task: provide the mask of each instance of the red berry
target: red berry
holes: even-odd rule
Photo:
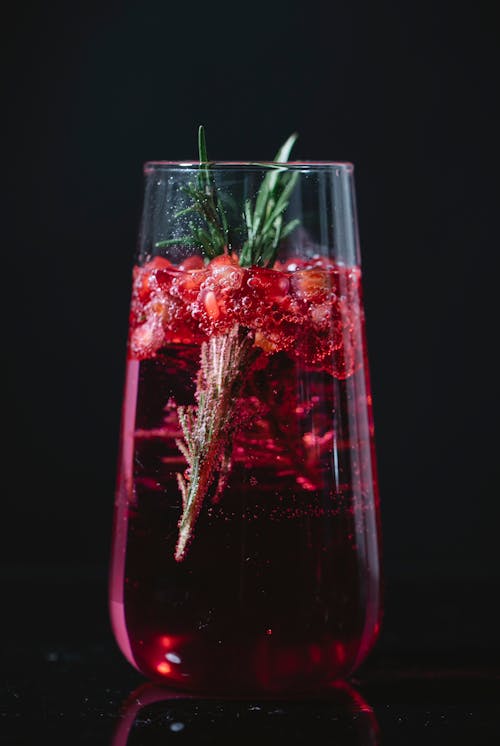
[[[194,301],[198,296],[202,283],[209,277],[209,273],[208,269],[201,269],[199,270],[191,270],[187,272],[180,272],[173,292],[180,297],[186,303]]]
[[[288,294],[290,284],[288,275],[272,269],[254,267],[249,270],[249,275],[246,282],[247,287],[250,288],[251,294],[260,298],[264,298],[269,302],[279,302],[285,299]]]
[[[184,271],[192,270],[203,269],[205,265],[202,257],[198,255],[192,255],[184,260],[179,266],[179,270]]]
[[[174,266],[170,261],[163,257],[159,256],[155,256],[143,266],[134,268],[134,288],[140,301],[144,303],[150,299],[151,295],[158,287],[158,281],[165,273],[168,278],[170,270],[175,270]]]
[[[323,302],[327,297],[332,288],[333,283],[333,279],[331,271],[320,269],[305,269],[294,272],[291,276],[290,282],[294,293],[299,299],[316,303]]]
[[[239,266],[239,263],[237,255],[233,253],[230,255],[226,253],[215,257],[210,261],[209,265],[212,270],[217,267],[230,265],[235,266]]]
[[[148,262],[143,266],[151,271],[158,269],[175,269],[174,265],[170,261],[164,257],[158,255],[154,257]]]
[[[220,309],[215,294],[211,289],[204,294],[204,302],[205,308],[209,316],[212,321],[217,321],[220,315]]]

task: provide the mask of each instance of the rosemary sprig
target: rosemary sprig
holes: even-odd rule
[[[188,225],[191,235],[162,241],[156,243],[156,248],[163,248],[173,244],[186,243],[199,246],[208,260],[225,252],[230,242],[228,221],[222,204],[218,197],[216,184],[208,160],[204,128],[201,124],[198,130],[199,168],[196,183],[183,187],[183,191],[191,198],[192,202],[188,207],[175,213],[175,219],[191,213],[201,219],[204,227],[191,220]]]
[[[253,338],[236,324],[228,334],[214,337],[201,345],[201,359],[196,391],[197,406],[178,407],[178,416],[184,439],[175,442],[185,458],[188,466],[186,474],[176,474],[182,497],[183,512],[179,524],[179,532],[175,555],[175,560],[180,561],[184,558],[193,534],[193,529],[207,493],[210,489],[217,474],[225,481],[229,467],[228,453],[235,424],[234,418],[236,402],[245,378],[244,373],[248,368],[254,355]]]
[[[214,499],[218,499],[225,486],[231,467],[232,440],[237,424],[237,403],[240,392],[257,351],[254,345],[254,333],[236,324],[229,333],[212,337],[201,345],[200,367],[195,392],[196,406],[178,407],[178,415],[183,437],[175,442],[188,463],[186,473],[176,475],[182,498],[182,512],[179,522],[179,532],[175,553],[175,560],[183,561],[193,536],[194,527],[207,494],[212,490]],[[251,200],[245,201],[244,214],[247,236],[240,253],[239,262],[241,266],[272,266],[281,240],[295,228],[299,221],[295,219],[284,225],[283,217],[298,175],[274,163],[263,180],[252,206]],[[207,156],[204,128],[200,126],[198,136],[200,164],[196,184],[185,188],[193,203],[178,215],[193,213],[203,220],[205,228],[190,222],[191,236],[183,239],[202,247],[207,259],[228,251],[231,245],[230,231],[224,209],[217,195],[217,189]],[[286,162],[297,136],[293,134],[289,138],[275,156],[278,164]],[[167,241],[158,245],[166,245],[175,241]]]
[[[293,173],[278,164],[286,164],[298,134],[293,133],[279,149],[272,164],[266,164],[269,169],[261,184],[253,206],[250,198],[245,201],[243,214],[247,236],[240,251],[239,260],[240,266],[270,266],[274,263],[280,242],[296,228],[300,221],[296,219],[284,224],[283,215],[289,203],[289,199],[298,179],[298,173]],[[175,213],[175,219],[191,213],[202,219],[203,227],[193,221],[189,222],[190,235],[156,242],[156,248],[163,248],[173,244],[186,243],[199,246],[208,259],[228,251],[232,244],[231,233],[222,201],[218,198],[217,187],[210,169],[210,163],[208,159],[204,126],[200,125],[198,131],[199,168],[196,184],[186,186],[182,189],[192,200],[191,205]]]
[[[241,266],[272,266],[275,260],[280,241],[292,232],[300,220],[292,220],[284,226],[283,221],[283,215],[288,205],[290,196],[296,184],[298,173],[291,173],[284,168],[274,165],[264,178],[259,190],[253,207],[250,199],[245,200],[244,214],[248,237],[241,250],[239,260]],[[285,163],[297,138],[297,134],[293,133],[279,150],[275,158],[275,163]]]

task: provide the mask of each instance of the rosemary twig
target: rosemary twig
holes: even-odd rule
[[[235,325],[229,334],[211,338],[208,342],[203,342],[201,350],[201,362],[196,391],[197,406],[178,407],[178,416],[184,439],[176,441],[178,448],[185,457],[188,467],[184,475],[178,474],[177,478],[182,497],[183,510],[179,525],[179,532],[175,555],[177,562],[183,559],[193,535],[193,530],[205,497],[212,486],[217,473],[226,480],[228,467],[227,461],[234,421],[234,408],[253,355],[253,340],[244,329]]]
[[[242,267],[259,266],[272,266],[276,257],[280,242],[294,230],[300,222],[296,219],[284,224],[283,216],[298,178],[298,173],[287,170],[286,163],[297,137],[295,132],[286,141],[278,151],[272,164],[265,166],[270,169],[262,181],[253,206],[250,198],[246,200],[244,206],[244,220],[247,237],[240,251],[239,262]],[[202,220],[202,226],[192,220],[188,224],[190,235],[156,242],[156,248],[164,248],[174,244],[183,243],[199,246],[208,260],[231,249],[231,232],[222,202],[219,198],[216,184],[211,171],[208,158],[204,128],[200,124],[198,132],[199,166],[196,184],[191,184],[182,188],[192,201],[188,207],[175,213],[176,218],[191,214]]]
[[[200,247],[207,258],[212,258],[227,251],[230,241],[228,221],[222,203],[218,197],[217,188],[208,160],[204,128],[200,124],[198,132],[199,166],[196,183],[185,186],[183,190],[192,200],[190,205],[175,214],[175,218],[190,214],[198,218],[198,222],[191,220],[188,224],[190,235],[179,238],[165,240],[156,243],[156,248],[164,248],[170,245],[181,243],[187,243]],[[202,225],[198,224],[201,218]]]
[[[200,367],[196,389],[196,406],[178,407],[178,415],[183,438],[176,441],[179,450],[186,460],[187,468],[185,473],[176,475],[182,498],[182,509],[175,555],[177,561],[183,561],[193,536],[194,527],[207,494],[213,490],[215,500],[219,499],[227,481],[231,466],[233,434],[237,426],[237,403],[239,394],[256,352],[254,333],[236,324],[229,333],[212,337],[201,345]],[[247,238],[242,247],[239,260],[241,266],[268,266],[274,263],[280,241],[296,227],[298,220],[283,224],[283,217],[298,175],[274,164],[265,176],[253,204],[248,199],[244,206]],[[192,198],[192,204],[179,214],[193,213],[202,219],[204,227],[190,223],[191,236],[186,241],[202,247],[206,257],[210,258],[229,250],[230,244],[228,223],[208,161],[204,131],[200,126],[198,136],[200,164],[196,183],[184,189]],[[295,134],[289,137],[276,156],[278,164],[287,161],[296,138]]]
[[[296,184],[298,173],[292,173],[275,165],[264,178],[261,185],[253,207],[250,199],[245,200],[245,219],[248,237],[241,250],[239,260],[241,266],[272,266],[275,260],[280,241],[292,232],[300,221],[294,219],[285,225],[283,223],[283,214],[288,206],[289,198]],[[292,134],[278,151],[275,158],[275,163],[285,163],[297,138],[297,134]]]

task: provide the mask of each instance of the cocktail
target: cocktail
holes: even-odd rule
[[[366,656],[376,639],[380,619],[378,499],[352,168],[351,164],[289,162],[293,135],[270,163],[209,163],[201,129],[199,163],[148,163],[145,167],[146,187],[137,264],[134,268],[110,581],[110,606],[114,633],[126,658],[150,680],[192,691],[270,692],[311,691],[350,674]]]

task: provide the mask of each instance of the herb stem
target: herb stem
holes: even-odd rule
[[[217,501],[225,487],[231,467],[232,439],[237,427],[238,397],[258,350],[254,345],[255,334],[236,324],[229,333],[212,337],[201,345],[200,366],[196,386],[196,406],[178,406],[178,415],[183,438],[176,441],[179,450],[186,460],[187,468],[184,474],[177,474],[177,480],[182,499],[182,513],[178,524],[179,532],[174,558],[179,562],[184,559],[193,537],[195,525],[206,497],[213,489],[213,499]],[[239,264],[243,267],[260,266],[265,267],[274,265],[280,241],[296,227],[298,219],[284,225],[283,218],[298,177],[297,173],[277,166],[287,161],[297,136],[293,133],[278,151],[273,165],[263,179],[254,201],[246,200],[244,206],[244,217],[247,235],[239,254]],[[194,246],[201,246],[207,260],[229,251],[230,245],[230,232],[226,215],[217,193],[217,188],[208,159],[204,129],[201,125],[198,130],[199,168],[197,181],[184,189],[192,199],[192,204],[179,215],[193,212],[205,225],[190,223],[191,238],[185,239]],[[161,245],[169,245],[170,239]]]
[[[227,477],[229,455],[232,445],[232,435],[235,425],[234,420],[238,397],[255,353],[253,336],[236,324],[227,335],[213,337],[207,342],[202,343],[201,364],[196,387],[197,407],[178,407],[178,416],[185,441],[177,441],[177,446],[186,459],[188,467],[184,475],[178,474],[177,479],[182,496],[183,511],[179,523],[179,532],[175,555],[177,561],[183,560],[193,536],[194,527],[206,496],[214,484],[216,476],[220,476],[223,483]],[[216,494],[220,491],[217,485]]]

